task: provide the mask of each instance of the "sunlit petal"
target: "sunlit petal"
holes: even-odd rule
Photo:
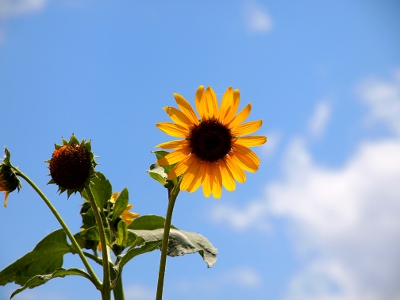
[[[224,123],[225,118],[233,105],[233,98],[232,87],[229,87],[224,94],[222,98],[218,119],[220,122]]]
[[[258,169],[258,165],[251,157],[247,156],[240,152],[235,152],[233,156],[233,159],[237,159],[239,165],[245,170],[249,172],[256,172]]]
[[[224,120],[224,124],[229,124],[233,119],[234,118],[239,106],[240,102],[240,93],[238,89],[237,88],[234,92],[233,90],[232,104]]]
[[[213,120],[217,117],[218,113],[218,104],[216,96],[214,91],[211,87],[207,87],[205,94],[205,98],[207,111],[207,114],[210,119]]]
[[[168,175],[168,179],[171,179],[169,180],[176,178],[186,172],[191,165],[192,161],[193,162],[194,157],[195,156],[191,155],[189,156],[188,156],[181,161],[171,169]]]
[[[199,86],[199,87],[197,90],[195,98],[195,103],[197,111],[200,117],[203,121],[207,120],[208,116],[207,113],[207,109],[204,92],[204,88],[203,86]]]
[[[204,166],[203,183],[202,182],[203,193],[205,197],[209,198],[211,194],[211,182],[210,178],[211,172],[210,163],[208,162],[203,162],[201,163],[205,165]]]
[[[190,161],[187,161],[187,164],[189,167],[185,173],[182,179],[181,184],[180,186],[181,190],[188,190],[188,189],[194,180],[196,180],[196,177],[199,171],[201,162],[200,161],[194,154],[190,155]]]
[[[237,126],[243,122],[249,115],[251,111],[251,103],[248,103],[248,105],[234,117],[232,121],[228,124],[227,125],[229,129],[235,128]]]
[[[222,183],[226,190],[230,191],[234,191],[236,188],[236,184],[233,176],[226,164],[224,160],[220,159],[218,162],[219,167],[222,179]]]
[[[187,128],[190,128],[193,124],[185,114],[181,111],[175,108],[169,106],[162,108],[166,111],[169,116],[175,123]]]
[[[190,134],[189,130],[186,128],[180,125],[174,123],[166,122],[159,122],[161,123],[157,123],[156,126],[165,133],[171,136],[185,138],[189,136]]]
[[[247,137],[242,137],[236,138],[234,144],[237,144],[248,147],[252,147],[259,146],[263,144],[267,141],[267,137],[265,136],[245,136]]]
[[[186,116],[191,122],[192,124],[197,125],[198,123],[198,119],[192,107],[188,101],[183,97],[180,95],[176,93],[174,95],[176,102],[180,109]]]
[[[212,163],[211,167],[212,171],[212,182],[213,180],[212,187],[212,193],[214,198],[218,199],[221,197],[222,193],[222,178],[221,174],[220,169],[217,163]]]
[[[179,162],[183,160],[190,154],[191,150],[190,148],[182,148],[184,149],[179,149],[175,151],[168,154],[162,158],[157,161],[157,164],[164,166],[171,165]]]
[[[205,164],[199,161],[198,168],[193,171],[194,176],[194,180],[190,184],[187,190],[191,193],[192,192],[196,191],[200,186],[203,181],[204,177],[203,175],[204,173],[205,168]]]
[[[165,142],[157,145],[155,148],[172,149],[185,148],[190,147],[190,141],[186,140],[175,140],[173,141]]]
[[[240,183],[244,183],[246,180],[246,176],[244,172],[237,163],[235,159],[234,161],[233,158],[229,155],[227,156],[226,157],[226,162],[227,166],[235,179],[237,181]]]
[[[231,131],[232,136],[238,136],[250,134],[258,130],[262,125],[262,120],[259,120],[255,121],[247,122],[238,126]]]
[[[240,145],[236,144],[233,147],[233,148],[235,152],[239,152],[245,155],[250,157],[257,165],[260,165],[260,161],[257,155],[250,149],[245,146]]]

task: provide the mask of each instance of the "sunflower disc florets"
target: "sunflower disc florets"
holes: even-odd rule
[[[49,163],[50,175],[52,178],[49,182],[49,184],[54,183],[58,185],[60,193],[67,191],[68,197],[73,193],[80,192],[90,184],[90,179],[95,176],[95,172],[94,168],[97,164],[94,160],[94,155],[91,149],[90,141],[86,142],[84,138],[80,143],[73,134],[68,143],[63,137],[62,141],[62,145],[55,144],[55,149],[51,159],[46,161]]]

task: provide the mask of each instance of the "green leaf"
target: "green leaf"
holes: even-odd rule
[[[199,234],[192,232],[185,231],[171,228],[169,237],[167,254],[172,257],[177,256],[198,252],[206,263],[210,267],[216,262],[218,250],[203,236]],[[146,243],[159,241],[157,242],[161,242],[163,238],[164,229],[160,229],[148,230],[144,230],[128,229],[142,239]]]
[[[6,285],[7,283],[14,282],[20,285],[24,285],[28,280],[37,275],[49,274],[62,267],[63,261],[63,257],[66,253],[73,252],[70,246],[67,242],[65,232],[61,229],[60,229],[50,234],[37,244],[33,251],[28,253],[4,269],[0,273],[0,285]]]
[[[127,226],[125,222],[124,221],[120,221],[118,224],[117,234],[116,243],[119,245],[126,247],[127,245],[128,237]]]
[[[110,182],[106,178],[103,173],[99,172],[96,172],[96,176],[91,179],[90,187],[96,203],[99,208],[103,208],[107,202],[111,197],[112,193],[112,187]],[[88,199],[85,189],[82,193],[82,196],[86,199]]]
[[[156,215],[144,215],[134,219],[133,222],[127,227],[130,229],[146,230],[150,230],[164,228],[165,220],[163,217]],[[175,228],[176,229],[177,228],[172,225],[171,224],[171,228]]]
[[[124,254],[118,256],[117,258],[117,262],[119,270],[121,270],[123,266],[135,257],[141,254],[153,251],[159,248],[159,246],[161,242],[159,241],[153,241],[151,242],[147,242],[142,246],[138,248],[131,248]]]
[[[168,175],[163,167],[156,164],[152,164],[150,167],[150,170],[147,170],[147,172],[150,176],[152,178],[160,183],[165,186],[167,183],[167,177]]]
[[[44,284],[50,280],[54,278],[56,278],[74,275],[84,277],[92,281],[90,277],[87,273],[82,270],[75,268],[71,268],[66,270],[61,268],[56,270],[53,273],[44,275],[37,275],[28,280],[22,287],[13,292],[10,298],[11,299],[12,298],[19,293],[28,288],[31,289],[41,285]]]
[[[113,215],[112,220],[113,221],[117,218],[123,213],[127,206],[129,201],[129,194],[127,188],[124,188],[117,198],[115,204],[113,211]]]

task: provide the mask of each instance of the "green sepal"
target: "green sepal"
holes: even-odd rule
[[[51,280],[51,279],[75,275],[84,277],[92,281],[91,277],[84,271],[80,269],[75,268],[65,269],[59,268],[61,269],[56,269],[53,273],[44,275],[37,275],[28,280],[22,287],[14,291],[11,296],[10,299],[14,297],[14,296],[28,288],[31,289],[44,284]]]
[[[63,261],[63,256],[67,253],[72,252],[72,249],[67,242],[65,233],[63,229],[59,229],[48,235],[38,243],[34,249],[8,266],[0,272],[0,285],[4,285],[8,283],[13,282],[20,285],[24,285],[27,281],[37,275],[42,275],[49,274],[62,267]]]

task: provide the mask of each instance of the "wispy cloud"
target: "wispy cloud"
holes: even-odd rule
[[[155,294],[155,290],[147,286],[139,284],[131,284],[126,286],[124,291],[125,297],[125,299],[130,300],[150,300],[154,299]]]
[[[0,46],[4,42],[6,38],[6,34],[4,29],[3,24],[6,20],[20,16],[32,13],[36,13],[44,9],[45,5],[51,0],[0,0]]]
[[[258,3],[254,1],[246,3],[245,11],[245,15],[247,27],[249,31],[257,33],[267,33],[271,31],[273,27],[273,23],[271,18],[267,12],[265,8],[264,8]]]
[[[267,184],[264,195],[242,207],[222,206],[215,209],[214,220],[222,220],[236,230],[261,229],[273,225],[271,218],[279,218],[285,221],[293,239],[293,243],[300,254],[311,253],[318,254],[304,262],[304,268],[294,275],[288,287],[287,299],[333,299],[337,300],[354,299],[400,299],[400,289],[397,280],[400,276],[400,205],[399,201],[400,189],[400,141],[397,130],[400,112],[397,108],[399,101],[398,77],[392,82],[376,80],[366,85],[363,80],[360,100],[369,106],[369,115],[374,122],[379,121],[385,123],[396,134],[390,138],[362,141],[356,150],[340,168],[329,168],[322,166],[315,162],[307,146],[307,139],[303,137],[296,137],[290,142],[284,155],[282,167],[283,178]]]
[[[317,137],[315,138],[321,137],[324,133],[331,114],[331,107],[329,102],[327,101],[322,101],[317,103],[314,113],[309,122],[308,127],[310,133],[312,137]]]

